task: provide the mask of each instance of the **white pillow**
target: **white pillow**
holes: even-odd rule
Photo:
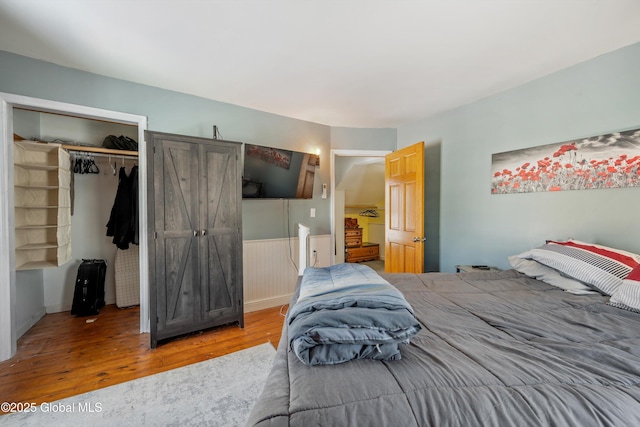
[[[626,309],[640,313],[640,264],[623,280],[623,284],[618,287],[610,299],[609,304],[615,307]]]
[[[514,269],[528,276],[536,279],[574,294],[593,294],[597,292],[587,285],[577,280],[561,275],[558,271],[544,265],[534,260],[522,258],[518,255],[508,256],[509,262]]]

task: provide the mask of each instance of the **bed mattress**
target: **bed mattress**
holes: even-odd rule
[[[393,361],[357,360],[336,365],[306,366],[289,349],[285,328],[274,364],[263,393],[250,415],[249,426],[479,426],[496,425],[531,426],[552,425],[557,426],[640,425],[640,314],[606,305],[608,297],[600,295],[573,295],[512,270],[505,271],[468,273],[384,274],[384,278],[399,289],[411,305],[423,329],[408,344],[401,346],[402,359]]]

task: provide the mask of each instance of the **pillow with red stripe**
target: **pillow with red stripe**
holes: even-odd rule
[[[609,301],[610,305],[640,313],[640,265],[635,267],[623,282],[623,283],[614,293]]]
[[[640,264],[640,255],[600,245],[590,244],[575,240],[567,241],[549,241],[544,245],[523,253],[519,257],[533,260],[552,268],[567,276],[586,283],[602,293],[612,295],[634,268]]]

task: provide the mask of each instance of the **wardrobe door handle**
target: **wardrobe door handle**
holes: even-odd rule
[[[198,236],[198,232],[197,230],[193,230],[193,236],[196,237]]]
[[[206,230],[204,229],[202,230],[201,231],[201,235],[204,236],[206,235]]]

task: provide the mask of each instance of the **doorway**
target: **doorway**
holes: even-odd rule
[[[147,230],[147,208],[146,147],[144,143],[144,132],[147,128],[147,117],[125,113],[10,94],[0,93],[0,111],[2,118],[0,125],[0,171],[0,190],[7,196],[0,199],[0,235],[4,236],[0,243],[0,361],[11,358],[17,349],[16,300],[16,279],[14,227],[15,223],[13,185],[13,109],[18,108],[83,118],[137,126],[139,146],[139,194],[140,230]],[[146,238],[141,238],[139,247],[140,283],[140,333],[149,332],[148,279],[148,248]]]
[[[381,161],[384,166],[384,157],[392,151],[368,150],[331,150],[330,163],[331,185],[331,245],[334,249],[331,253],[331,265],[345,262],[345,255],[344,251],[345,245],[345,230],[344,223],[345,213],[347,209],[346,198],[344,192],[339,186],[345,168],[349,168],[354,165],[373,164]],[[355,205],[353,211],[356,212],[370,210],[374,210],[375,206],[380,200],[372,200],[370,207]],[[384,183],[380,189],[384,195]],[[382,229],[382,238],[384,238],[384,232]],[[340,162],[347,161],[345,165]],[[379,233],[378,229],[373,233]]]

